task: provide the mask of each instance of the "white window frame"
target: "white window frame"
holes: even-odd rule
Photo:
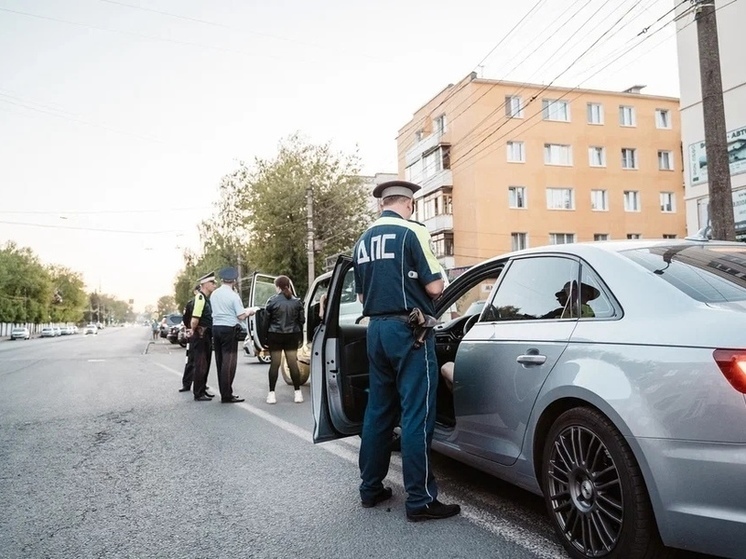
[[[544,162],[546,165],[567,166],[573,166],[573,161],[572,146],[564,144],[556,144],[544,143]]]
[[[660,207],[662,213],[676,213],[676,198],[674,192],[660,192]]]
[[[509,196],[509,208],[514,209],[527,209],[527,190],[525,186],[508,186]]]
[[[637,240],[642,239],[642,235],[638,233],[630,233],[626,235],[626,238],[629,240]]]
[[[640,191],[632,190],[625,190],[623,195],[624,197],[624,208],[625,212],[640,212],[641,210]]]
[[[575,210],[575,195],[573,188],[565,187],[547,187],[546,191],[547,209],[551,210],[568,211]]]
[[[515,251],[524,249],[529,247],[528,240],[528,233],[524,232],[511,232],[511,250]]]
[[[672,124],[671,111],[668,109],[655,109],[656,124],[656,128],[661,129],[672,129]]]
[[[588,124],[595,125],[604,125],[604,108],[603,104],[599,103],[595,103],[589,102],[587,105],[587,120]]]
[[[609,239],[609,234],[594,233],[594,240],[595,242],[602,241],[608,241]]]
[[[526,163],[525,149],[525,145],[523,141],[508,141],[506,145],[507,151],[507,162],[512,163]],[[519,157],[517,160],[512,157],[517,154]]]
[[[664,239],[676,239],[678,235],[674,234],[663,234],[662,237]]]
[[[619,122],[620,126],[625,127],[636,127],[636,111],[634,106],[626,105],[619,105]]]
[[[562,122],[571,122],[570,106],[568,101],[557,99],[542,99],[542,116],[543,120]]]
[[[670,171],[674,171],[673,152],[669,150],[658,150],[658,162],[659,170]]]
[[[522,97],[513,95],[509,95],[505,97],[505,104],[506,116],[510,118],[524,118],[523,109]]]
[[[604,189],[592,189],[590,194],[591,196],[591,207],[592,211],[609,211],[608,196],[608,191]]]
[[[446,114],[444,113],[433,119],[433,129],[435,133],[440,135],[446,132],[447,126]]]
[[[600,168],[606,167],[606,151],[605,147],[601,146],[590,146],[588,149],[589,162],[589,166],[594,167]]]
[[[549,244],[553,245],[575,243],[575,233],[550,233],[549,238]]]
[[[631,170],[638,170],[637,148],[621,148],[622,169]],[[631,166],[627,165],[629,164],[631,158]],[[627,157],[628,153],[632,158]]]

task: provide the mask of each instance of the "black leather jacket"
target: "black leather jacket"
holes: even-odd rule
[[[304,309],[302,301],[296,297],[287,298],[282,293],[278,293],[269,299],[265,307],[268,317],[269,324],[268,331],[276,333],[295,333],[302,332],[305,319]]]

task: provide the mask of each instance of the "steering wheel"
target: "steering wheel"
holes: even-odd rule
[[[478,322],[480,316],[479,314],[475,314],[465,319],[462,329],[462,337],[466,335],[469,330]]]

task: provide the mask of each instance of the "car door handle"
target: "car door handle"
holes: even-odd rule
[[[517,356],[517,362],[526,365],[541,365],[545,363],[547,359],[545,355],[533,354],[526,354]]]

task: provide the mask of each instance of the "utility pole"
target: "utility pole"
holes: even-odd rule
[[[697,28],[705,139],[705,144],[709,193],[709,216],[712,229],[712,238],[720,240],[736,241],[727,141],[718,38],[716,11],[714,0],[691,0],[695,5],[695,16]]]
[[[314,268],[315,270],[314,253],[314,234],[313,211],[313,193],[310,180],[306,188],[307,216],[307,249],[308,271],[308,289],[312,284],[315,277]]]

